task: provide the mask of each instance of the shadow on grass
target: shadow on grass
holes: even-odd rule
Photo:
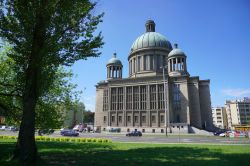
[[[137,147],[136,144],[128,144],[130,145],[122,144],[99,144],[91,143],[87,144],[69,143],[44,142],[42,143],[38,143],[39,151],[41,158],[38,164],[41,165],[75,165],[94,166],[98,165],[121,166],[125,165],[128,166],[137,166],[144,165],[142,166],[163,165],[181,165],[186,166],[190,165],[209,166],[213,165],[214,166],[218,165],[220,166],[241,165],[245,165],[249,164],[250,154],[248,153],[244,154],[240,153],[236,154],[225,154],[218,148],[211,149],[199,147],[179,146],[145,146],[141,146]],[[6,155],[6,153],[10,152],[10,149],[14,147],[12,144],[8,144],[0,144],[0,156]],[[0,165],[10,164],[10,163],[0,160]],[[7,149],[3,151],[2,149]]]

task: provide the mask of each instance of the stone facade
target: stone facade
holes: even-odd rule
[[[96,86],[96,99],[95,126],[100,128],[102,131],[112,128],[119,128],[123,131],[130,131],[136,129],[143,132],[158,133],[165,133],[167,128],[167,132],[188,132],[189,126],[191,125],[198,128],[211,130],[212,126],[212,119],[210,95],[209,80],[199,80],[199,77],[191,77],[187,71],[186,56],[177,46],[173,49],[169,41],[162,35],[155,32],[155,24],[152,20],[146,21],[146,33],[137,38],[131,47],[131,51],[128,57],[129,69],[129,78],[122,78],[122,63],[116,58],[116,54],[107,62],[107,80],[99,82]],[[109,74],[112,73],[117,73],[117,69],[119,74]]]

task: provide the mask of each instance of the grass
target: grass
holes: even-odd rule
[[[164,144],[122,143],[82,143],[60,142],[37,142],[40,158],[38,165],[79,165],[90,166],[95,165],[124,166],[138,166],[142,165],[144,166],[171,165],[196,166],[194,165],[205,166],[212,166],[248,165],[250,162],[250,145],[213,145],[197,144],[193,145],[187,144]],[[0,165],[17,165],[17,162],[7,161],[14,147],[15,143],[13,140],[0,140]]]

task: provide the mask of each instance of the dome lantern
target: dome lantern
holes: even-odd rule
[[[146,27],[146,32],[155,32],[155,22],[152,20],[148,20],[145,25]]]

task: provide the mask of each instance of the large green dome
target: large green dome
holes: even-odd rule
[[[162,34],[155,32],[146,32],[137,38],[132,45],[131,50],[131,52],[134,52],[141,49],[148,48],[162,48],[170,50],[172,50],[172,48],[171,44]]]

